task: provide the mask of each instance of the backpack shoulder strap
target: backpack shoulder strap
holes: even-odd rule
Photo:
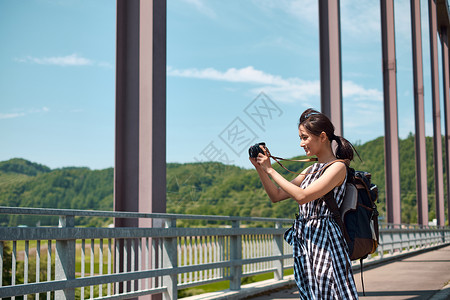
[[[349,161],[347,160],[341,159],[337,159],[332,161],[331,161],[327,163],[321,168],[316,171],[309,173],[306,174],[312,174],[318,172],[322,175],[322,174],[326,169],[332,165],[337,162],[341,162],[345,164],[348,169],[349,163]]]
[[[347,242],[347,244],[350,240],[350,238],[346,230],[343,222],[341,216],[337,203],[334,198],[334,189],[331,190],[331,191],[326,194],[323,198],[324,201],[331,212],[334,219],[340,228],[343,235]],[[343,162],[348,168],[348,164],[346,160],[337,159],[328,163],[322,168],[320,170],[322,173],[327,168],[333,164],[337,162]]]
[[[345,228],[337,203],[334,198],[334,191],[332,190],[323,197],[323,199],[325,202],[329,210],[331,211],[333,219],[335,220],[339,227],[347,243],[351,242],[350,241],[350,238]]]

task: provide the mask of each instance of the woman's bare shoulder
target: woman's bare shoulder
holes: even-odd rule
[[[313,167],[315,164],[314,164],[310,166],[309,166],[302,171],[300,175],[307,175]]]
[[[346,177],[347,171],[347,164],[344,162],[338,161],[328,166],[324,172],[324,176],[327,177],[329,176],[338,179],[339,183],[338,185],[342,185],[341,184]]]

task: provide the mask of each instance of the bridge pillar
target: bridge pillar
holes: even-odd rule
[[[381,20],[382,47],[383,69],[383,82],[384,104],[385,134],[385,175],[387,221],[390,223],[401,224],[400,191],[399,153],[398,128],[397,101],[396,72],[395,36],[394,23],[394,7],[393,0],[380,0]]]
[[[449,49],[448,45],[449,41],[448,36],[448,27],[441,27],[440,34],[441,32],[442,58],[442,63],[443,85],[444,89],[443,91],[445,126],[445,153],[446,163],[445,167],[447,176],[447,196],[446,198],[448,211],[447,218],[449,221],[450,217],[450,178],[449,174],[450,166],[450,153],[449,149],[450,145],[450,102],[449,91],[450,87],[449,80]]]
[[[166,0],[117,0],[116,77],[116,128],[114,186],[114,211],[120,211],[153,213],[166,211],[166,200],[165,196],[166,180]],[[161,227],[163,224],[155,224],[150,220],[124,219],[115,219],[115,227]]]
[[[320,74],[321,96],[321,112],[328,116],[335,127],[335,131],[336,135],[343,135],[342,93],[341,57],[340,24],[340,0],[330,0],[328,1],[319,1],[319,18],[320,52]]]
[[[411,14],[412,42],[414,93],[415,115],[415,146],[416,168],[416,191],[417,199],[418,221],[418,225],[428,225],[428,202],[427,179],[426,150],[425,124],[424,111],[424,95],[423,74],[422,51],[421,24],[420,1],[410,0]]]
[[[437,224],[443,226],[445,221],[444,218],[444,201],[443,174],[442,141],[441,128],[440,100],[439,97],[439,72],[438,65],[437,32],[436,5],[434,0],[428,0],[429,20],[429,30],[431,66],[431,82],[433,115],[434,141],[434,164],[435,186],[436,212]]]

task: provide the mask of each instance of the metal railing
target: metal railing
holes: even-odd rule
[[[284,271],[293,267],[292,249],[282,238],[287,227],[292,224],[293,219],[254,218],[219,216],[160,214],[51,209],[0,207],[0,215],[15,215],[58,216],[59,222],[58,227],[0,227],[0,267],[3,271],[0,280],[0,298],[13,297],[24,295],[24,299],[42,297],[64,299],[125,299],[150,294],[163,294],[164,299],[177,299],[177,294],[180,289],[222,281],[229,281],[230,290],[239,291],[244,277],[273,272],[275,280],[282,280]],[[369,262],[380,261],[396,255],[450,242],[450,228],[445,228],[383,224],[380,228],[380,244],[376,252],[369,258]],[[90,218],[94,217],[111,218],[152,219],[153,228],[124,227],[75,227],[75,218]],[[223,224],[183,227],[176,227],[177,220],[216,223]]]

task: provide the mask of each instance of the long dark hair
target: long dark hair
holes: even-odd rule
[[[359,154],[358,153],[352,144],[346,139],[341,136],[336,136],[334,132],[335,128],[331,121],[326,115],[315,110],[310,108],[305,110],[300,117],[298,127],[301,125],[309,132],[314,135],[319,136],[323,132],[325,132],[330,142],[334,140],[337,144],[337,147],[335,155],[337,159],[344,159],[353,160],[355,151],[359,158]]]

